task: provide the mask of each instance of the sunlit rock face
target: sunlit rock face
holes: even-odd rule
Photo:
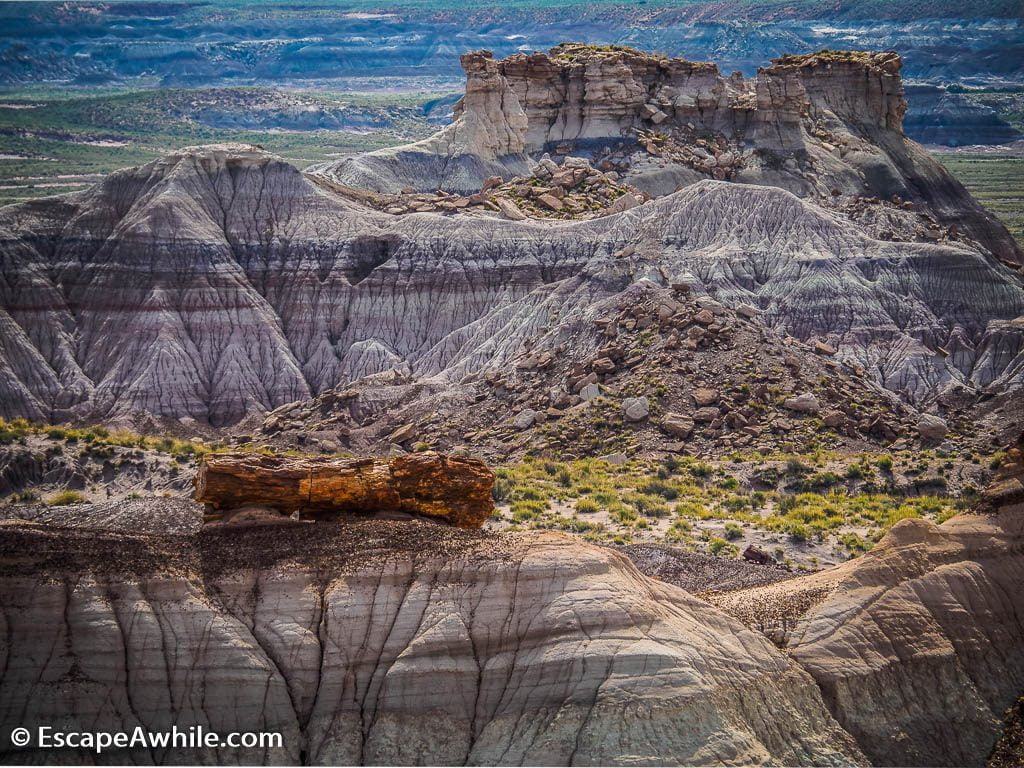
[[[52,721],[111,731],[199,726],[220,732],[258,730],[282,733],[283,746],[265,750],[129,750],[107,754],[123,762],[261,763],[570,765],[575,763],[864,765],[863,753],[829,714],[812,678],[761,635],[681,590],[642,577],[622,555],[558,534],[501,537],[461,532],[432,523],[376,522],[342,526],[324,523],[199,534],[172,549],[158,540],[111,532],[55,530],[18,522],[0,530],[1,546],[62,547],[64,556],[0,578],[0,613],[6,638],[0,730]],[[120,565],[112,570],[94,557],[102,551],[118,551]],[[7,753],[23,762],[43,758],[44,752]]]
[[[457,105],[455,122],[430,139],[324,165],[315,172],[342,183],[385,192],[444,189],[472,194],[491,175],[511,176],[523,173],[527,157],[554,150],[605,158],[609,152],[630,157],[623,168],[624,177],[652,196],[663,195],[705,178],[782,187],[803,198],[826,201],[854,195],[911,204],[973,238],[1001,258],[1020,263],[1020,250],[1005,228],[984,211],[938,162],[902,134],[906,103],[900,73],[902,61],[896,53],[829,52],[777,58],[748,80],[738,73],[725,77],[714,64],[659,57],[629,48],[564,44],[546,53],[516,54],[498,61],[487,50],[466,54],[460,59],[467,76],[465,98]],[[683,145],[685,157],[650,145],[652,135]]]
[[[60,723],[68,728],[118,731],[202,728],[219,732],[261,730],[282,734],[281,747],[251,750],[123,750],[105,754],[118,762],[405,764],[581,764],[982,765],[1002,729],[1002,713],[1024,690],[1022,599],[1021,453],[1010,451],[1006,470],[988,492],[989,514],[965,514],[938,525],[922,520],[901,520],[870,553],[835,568],[772,584],[711,595],[708,602],[642,574],[620,553],[556,533],[495,534],[411,519],[200,527],[201,508],[178,500],[153,498],[132,502],[138,514],[110,515],[109,504],[80,505],[71,512],[56,511],[47,524],[8,519],[0,525],[0,620],[5,638],[0,683],[0,737],[14,728]],[[13,763],[41,762],[50,753],[28,749],[3,753]],[[93,754],[66,752],[66,761],[92,762]]]

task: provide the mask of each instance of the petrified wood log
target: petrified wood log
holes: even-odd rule
[[[320,517],[340,512],[371,514],[381,512],[403,512],[440,518],[460,527],[475,528],[482,526],[493,510],[492,490],[495,474],[479,459],[440,455],[432,451],[396,457],[372,459],[300,458],[243,453],[217,454],[207,457],[195,477],[196,499],[214,511],[226,511],[249,505],[268,506],[289,514],[299,511],[301,517]]]

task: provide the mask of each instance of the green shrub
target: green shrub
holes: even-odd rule
[[[845,533],[840,537],[839,542],[843,547],[852,552],[863,552],[871,549],[871,544],[863,540],[855,533]]]
[[[518,487],[513,495],[517,500],[532,501],[537,501],[546,499],[546,495],[536,488],[531,486],[527,486],[523,487]]]
[[[739,488],[739,482],[734,476],[728,476],[718,483],[718,487],[724,490],[735,490]]]
[[[742,538],[744,534],[742,527],[736,523],[732,522],[727,522],[724,527],[725,537],[726,539],[731,540]]]
[[[875,461],[875,465],[879,468],[886,472],[891,472],[893,468],[893,459],[889,456],[881,456]]]
[[[722,506],[728,511],[732,513],[737,513],[747,508],[750,504],[749,500],[745,497],[741,496],[733,496],[723,501]]]
[[[692,465],[689,469],[690,473],[695,477],[700,478],[707,478],[711,476],[714,470],[712,466],[708,464],[699,462]]]
[[[798,458],[792,457],[787,460],[786,465],[787,472],[790,474],[802,475],[811,472],[811,467],[806,464]]]
[[[576,512],[580,514],[592,514],[597,512],[601,509],[598,503],[591,499],[584,498],[576,501],[574,507]]]
[[[798,543],[803,543],[807,541],[810,535],[807,526],[801,523],[792,523],[787,526],[786,531],[792,540]]]
[[[811,491],[820,490],[834,486],[840,482],[842,478],[831,472],[824,472],[822,473],[816,473],[804,478],[794,485],[802,490]]]
[[[708,544],[708,549],[711,555],[725,557],[736,557],[738,554],[738,548],[724,539],[719,537],[713,537]]]
[[[87,498],[82,494],[76,491],[70,490],[66,490],[57,493],[49,498],[46,502],[49,506],[61,506],[87,502]]]
[[[670,510],[667,504],[660,497],[642,494],[631,494],[625,499],[627,503],[632,504],[640,514],[648,515],[654,517],[664,517],[670,515]]]
[[[623,524],[630,524],[634,522],[638,519],[638,514],[634,509],[621,504],[617,504],[609,510],[611,518],[616,522]]]
[[[496,504],[501,504],[510,502],[512,498],[514,485],[512,481],[506,477],[499,475],[495,478],[494,485],[492,491],[492,495],[493,499]]]
[[[655,496],[660,496],[668,501],[675,500],[678,496],[678,490],[661,479],[653,479],[648,481],[638,488],[639,492],[646,495]]]

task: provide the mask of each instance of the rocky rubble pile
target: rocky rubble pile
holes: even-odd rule
[[[594,169],[586,158],[564,157],[561,166],[545,154],[531,169],[528,175],[516,176],[505,182],[499,175],[486,179],[479,192],[469,195],[450,194],[440,190],[433,193],[418,193],[411,189],[405,189],[398,195],[372,195],[372,204],[386,213],[395,215],[430,212],[494,212],[512,220],[539,219],[588,219],[623,212],[648,200],[647,196],[628,185],[617,182],[618,174],[612,170],[605,172]]]
[[[743,166],[744,160],[741,148],[720,133],[707,133],[697,136],[692,122],[683,125],[660,130],[637,129],[638,141],[650,155],[687,167],[720,181],[732,180]]]
[[[890,393],[866,383],[863,370],[834,359],[835,347],[820,339],[809,345],[774,333],[758,322],[759,308],[744,304],[731,311],[710,296],[692,296],[684,283],[667,290],[637,283],[621,296],[593,306],[588,326],[566,339],[569,330],[553,327],[528,342],[512,366],[469,375],[437,397],[397,376],[391,386],[392,398],[381,394],[381,377],[333,391],[270,417],[256,438],[284,446],[322,436],[333,446],[400,452],[428,446],[440,450],[473,450],[495,460],[533,450],[563,457],[659,451],[718,454],[738,449],[774,450],[800,448],[817,441],[860,448],[881,444],[909,445],[921,429],[919,414]],[[936,426],[925,422],[921,439],[934,440]],[[387,410],[368,416],[375,401],[388,403]]]
[[[956,224],[942,223],[928,211],[922,210],[912,201],[904,200],[897,194],[888,199],[861,195],[843,196],[837,193],[820,199],[821,206],[838,211],[851,220],[863,226],[877,239],[896,242],[963,242],[963,236]]]

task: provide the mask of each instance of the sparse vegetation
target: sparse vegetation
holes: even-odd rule
[[[928,485],[942,467],[943,459],[932,455],[857,455],[842,457],[821,450],[800,456],[730,456],[728,461],[713,463],[677,455],[658,461],[632,461],[618,466],[595,458],[564,462],[532,458],[499,469],[496,496],[511,504],[512,517],[524,526],[572,531],[580,525],[572,519],[579,514],[602,527],[587,530],[589,539],[606,542],[643,540],[711,550],[709,542],[717,538],[729,544],[746,540],[771,551],[777,542],[791,549],[783,554],[816,568],[827,556],[837,561],[866,552],[891,526],[908,517],[922,517],[940,523],[957,513],[959,501],[945,495],[949,488]],[[739,552],[716,543],[715,556],[738,556]],[[886,472],[886,484],[879,487],[874,473]]]
[[[73,490],[64,490],[48,498],[45,502],[50,506],[63,506],[87,502],[87,497],[81,493]]]

